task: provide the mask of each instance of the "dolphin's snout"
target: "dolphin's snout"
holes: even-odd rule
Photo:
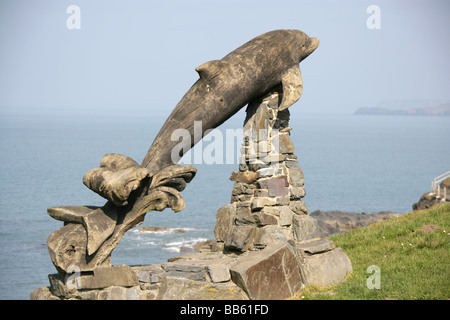
[[[310,38],[309,45],[306,47],[305,52],[306,56],[310,55],[319,45],[320,42],[319,39],[315,38]]]

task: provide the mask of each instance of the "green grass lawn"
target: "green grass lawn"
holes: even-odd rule
[[[354,272],[340,285],[324,288],[307,287],[293,298],[298,299],[384,299],[388,298],[399,299],[450,299],[450,204],[445,204],[432,207],[431,209],[406,213],[399,217],[375,223],[366,227],[355,229],[343,234],[333,236],[329,238],[335,242],[336,247],[341,247],[351,260]],[[380,289],[369,289],[366,283],[373,284],[374,272],[368,273],[367,268],[373,265],[379,267]],[[435,225],[431,232],[421,231],[420,228],[425,225]]]

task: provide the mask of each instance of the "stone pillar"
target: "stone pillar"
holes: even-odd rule
[[[275,240],[290,241],[288,240],[303,241],[317,237],[317,224],[316,220],[307,215],[307,209],[305,204],[301,199],[305,196],[304,179],[302,171],[299,166],[293,143],[290,138],[289,115],[289,109],[278,110],[282,95],[274,92],[266,96],[254,101],[248,105],[244,128],[244,138],[238,172],[232,172],[230,179],[235,182],[232,192],[230,204],[226,205],[218,210],[215,234],[217,241],[224,243],[225,250],[238,251],[256,250],[265,248],[269,243]]]

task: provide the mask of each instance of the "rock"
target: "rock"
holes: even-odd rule
[[[400,216],[400,214],[392,212],[381,212],[368,214],[362,213],[335,211],[322,211],[318,210],[311,213],[310,216],[317,220],[318,226],[318,230],[319,236],[323,238],[331,235],[348,231],[355,228],[369,225],[378,221],[394,218]]]
[[[253,195],[255,190],[255,186],[254,185],[240,182],[236,182],[232,190],[232,194],[233,196],[246,194],[249,195]]]
[[[236,212],[235,223],[237,226],[244,225],[252,225],[256,223],[256,216],[252,214],[252,210],[248,207],[237,207]]]
[[[245,251],[250,248],[256,231],[256,227],[251,225],[247,225],[241,226],[233,225],[231,228],[226,238],[225,244],[225,248],[228,249],[241,251]]]
[[[247,296],[241,288],[234,284],[229,282],[225,283],[215,283],[168,277],[166,282],[161,288],[156,299],[159,300],[248,300]]]
[[[235,202],[221,207],[217,210],[216,217],[216,223],[214,231],[215,238],[219,241],[225,241],[230,230],[233,224],[236,213],[236,206]]]
[[[296,240],[300,242],[303,241],[313,239],[319,237],[318,229],[318,225],[316,220],[310,216],[306,215],[293,215],[293,232]]]
[[[81,224],[83,220],[82,217],[101,207],[89,206],[63,206],[61,207],[51,207],[47,209],[47,213],[54,219],[66,222],[79,223]]]
[[[131,287],[139,285],[139,280],[135,273],[131,267],[127,265],[119,265],[115,266],[107,267],[102,267],[94,269],[93,275],[81,275],[80,277],[79,286],[78,290],[83,289],[83,290],[90,289],[100,289],[112,286]]]
[[[209,239],[209,240],[197,242],[192,247],[194,251],[210,251],[214,252],[217,251],[221,251],[221,245],[223,245],[224,244],[219,244],[217,240],[215,239]]]
[[[322,239],[318,239],[320,240],[313,240],[303,241],[299,243],[296,244],[296,248],[300,251],[300,255],[304,257],[311,255],[329,251],[335,248],[334,242],[330,240]]]
[[[268,195],[271,197],[285,196],[287,194],[286,187],[287,182],[285,177],[282,178],[270,179],[268,182]]]
[[[183,233],[187,231],[181,228],[175,229],[165,226],[166,227],[141,227],[137,229],[138,231],[145,232],[159,232],[170,231],[176,233]]]
[[[289,191],[290,199],[293,200],[298,200],[304,197],[306,193],[304,187],[289,187]]]
[[[256,210],[261,209],[266,206],[272,206],[277,204],[277,202],[275,198],[265,197],[257,197],[252,200],[251,206],[252,210]]]
[[[288,133],[281,133],[277,136],[279,136],[279,153],[283,154],[290,153],[294,153],[295,150],[292,142],[290,138]]]
[[[110,256],[102,257],[98,257],[98,259],[88,259],[87,254],[87,234],[86,230],[82,224],[69,223],[55,231],[47,238],[47,245],[50,257],[53,263],[59,272],[65,273],[70,266],[75,265],[80,268],[80,271],[92,271],[94,268],[104,266],[111,266]]]
[[[278,221],[276,217],[270,214],[267,214],[262,212],[258,212],[258,213],[253,214],[254,220],[258,226],[273,225],[277,225],[278,223]]]
[[[335,249],[318,254],[314,254],[304,257],[300,265],[301,274],[305,285],[313,285],[323,287],[337,284],[343,281],[346,275],[347,274],[352,272],[352,267],[351,262],[347,255],[343,252],[341,248],[335,248]]]
[[[56,296],[54,296],[51,292],[49,287],[38,287],[37,289],[33,290],[30,294],[30,300],[59,300],[61,299]]]
[[[289,206],[293,213],[294,212],[296,214],[307,214],[307,209],[306,205],[303,201],[297,200],[299,201],[290,201]]]
[[[233,281],[247,293],[250,299],[255,300],[285,299],[293,295],[303,287],[297,261],[294,250],[287,242],[278,241],[270,243],[262,250],[251,252],[239,259],[239,261],[230,267],[231,276]]]
[[[232,172],[230,179],[232,181],[247,183],[248,184],[254,182],[258,177],[258,173],[251,171],[246,171],[242,172]]]
[[[226,265],[220,264],[212,264],[207,266],[207,270],[210,277],[211,281],[215,283],[226,282],[230,280],[231,278],[229,269]]]
[[[141,267],[136,268],[134,271],[137,275],[139,282],[146,283],[162,283],[166,276],[165,273],[160,264],[157,265],[152,265]]]
[[[97,193],[106,199],[111,201],[118,206],[123,206],[128,204],[128,199],[132,191],[136,190],[144,179],[150,175],[150,171],[146,168],[142,167],[129,157],[119,154],[109,153],[104,156],[100,163],[100,167],[88,171],[83,178],[83,182],[88,188]]]
[[[304,186],[304,178],[302,170],[299,168],[297,169],[289,169],[289,184],[294,187],[300,187]]]
[[[430,225],[423,225],[417,230],[426,234],[440,229],[441,227],[438,225],[428,224]]]
[[[279,222],[280,226],[290,226],[292,223],[293,214],[289,206],[283,206],[279,207],[279,217],[280,215]]]
[[[197,265],[195,260],[188,260],[178,263],[165,263],[161,265],[166,273],[167,277],[182,278],[199,281],[207,281],[207,276],[206,269],[204,265]]]
[[[99,300],[141,300],[141,291],[138,287],[134,288],[126,288],[118,286],[111,286],[99,292],[97,298]]]
[[[441,192],[441,196],[436,193],[432,192],[423,194],[418,202],[413,204],[413,210],[422,210],[427,209],[437,204],[441,204],[450,201],[450,188],[447,188],[447,194],[445,199],[443,195],[443,189]]]

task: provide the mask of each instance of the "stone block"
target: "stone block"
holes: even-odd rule
[[[268,232],[266,232],[266,228],[257,228],[254,239],[253,240],[253,244],[254,248],[258,249],[262,249],[266,247],[269,243],[273,241],[272,237],[270,236]]]
[[[269,196],[268,189],[256,189],[254,193],[254,196],[257,197],[267,197]]]
[[[141,300],[141,294],[142,292],[138,287],[134,288],[126,288],[119,286],[111,286],[109,287],[104,289],[98,293],[97,298],[99,300]]]
[[[275,197],[284,196],[287,194],[286,189],[286,181],[285,176],[284,178],[280,178],[270,179],[268,182],[268,192],[270,197]]]
[[[197,265],[188,260],[183,263],[166,263],[162,264],[165,271],[167,277],[182,278],[199,281],[204,281],[208,280],[206,268],[204,265]]]
[[[262,208],[260,212],[263,213],[273,215],[279,216],[280,214],[280,208],[282,207],[276,206],[267,206],[263,208]]]
[[[237,207],[236,210],[235,224],[239,226],[240,225],[244,225],[255,224],[256,222],[254,215],[252,215],[252,212],[250,207]]]
[[[228,204],[218,209],[216,215],[216,223],[214,231],[215,238],[219,241],[225,241],[228,233],[229,233],[230,229],[233,224],[236,213],[236,203],[231,203],[233,204]]]
[[[294,153],[295,150],[292,142],[290,138],[288,133],[281,133],[277,136],[279,136],[279,153],[285,154],[286,153]]]
[[[254,193],[255,187],[254,185],[241,182],[236,182],[233,187],[232,191],[232,195],[253,195]]]
[[[317,220],[307,215],[293,215],[293,231],[295,239],[300,242],[301,241],[310,240],[319,237],[319,230]]]
[[[161,288],[156,299],[159,300],[248,300],[248,297],[243,290],[232,282],[222,283],[216,283],[168,277],[165,283]]]
[[[276,241],[276,240],[285,241],[285,242],[291,239],[292,239],[292,232],[290,229],[286,228],[280,228],[279,226],[273,225],[269,225],[264,227],[265,231],[270,238],[271,240]]]
[[[298,200],[302,198],[306,195],[305,188],[303,187],[289,187],[289,191],[290,199],[293,200]]]
[[[61,299],[57,297],[52,294],[49,287],[38,287],[30,293],[30,300],[59,300]]]
[[[226,238],[225,244],[225,248],[233,250],[246,251],[252,244],[256,229],[256,227],[251,225],[240,226],[234,225],[230,230]]]
[[[307,214],[307,209],[306,204],[302,201],[291,201],[289,205],[289,206],[293,213],[298,214]]]
[[[94,269],[93,275],[81,275],[80,278],[81,281],[79,282],[80,286],[78,289],[100,289],[105,288],[110,286],[131,287],[139,285],[139,281],[137,275],[130,266],[126,265],[120,265],[116,266],[106,267],[101,267]]]
[[[261,209],[266,206],[272,206],[277,204],[277,202],[275,198],[263,197],[256,197],[258,198],[254,198],[251,205],[252,210],[257,210]]]
[[[280,215],[279,221],[279,225],[282,226],[289,226],[292,224],[292,220],[293,214],[289,206],[283,206],[279,207],[279,217]]]
[[[334,242],[330,240],[323,239],[319,239],[317,240],[310,240],[299,242],[296,245],[296,249],[300,251],[301,256],[304,257],[311,255],[320,253],[333,250],[335,247]]]
[[[324,287],[337,284],[343,281],[348,273],[352,273],[352,265],[350,260],[347,255],[343,252],[341,248],[335,248],[333,250],[311,255],[303,259],[303,260],[300,264],[300,271],[305,285],[314,285]]]
[[[226,265],[220,264],[211,264],[207,266],[207,270],[210,277],[211,281],[215,283],[226,282],[230,280],[231,278],[230,274],[229,269]]]
[[[290,297],[303,288],[302,280],[294,250],[288,242],[279,241],[270,243],[262,250],[252,252],[240,258],[238,262],[234,264],[230,267],[231,276],[233,281],[246,292],[250,299],[255,300],[285,299]]]
[[[273,225],[277,225],[278,223],[278,219],[273,215],[262,212],[256,212],[258,213],[254,213],[253,216],[254,220],[258,226]]]
[[[288,169],[289,179],[289,184],[294,187],[300,187],[304,186],[304,178],[303,173],[300,168],[296,169]]]

